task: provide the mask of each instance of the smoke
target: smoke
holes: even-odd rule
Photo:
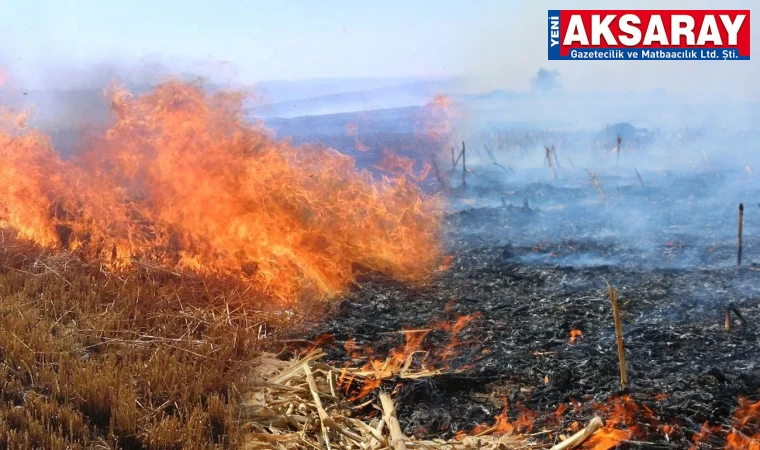
[[[468,132],[468,190],[464,202],[454,202],[453,209],[483,208],[495,210],[497,219],[513,226],[489,226],[476,245],[511,245],[534,249],[532,253],[517,260],[522,263],[579,266],[617,265],[648,268],[727,267],[736,265],[736,211],[739,203],[745,203],[745,246],[746,264],[760,259],[754,235],[758,230],[760,204],[753,200],[760,197],[760,156],[756,151],[760,133],[755,125],[760,117],[760,106],[754,102],[690,100],[658,91],[644,95],[497,92],[471,99],[468,106],[472,118]],[[453,241],[460,243],[468,239],[457,239],[472,230],[456,230]],[[551,169],[547,148],[551,150]]]
[[[465,197],[452,203],[452,211],[474,209],[494,220],[476,229],[452,229],[450,237],[453,251],[474,246],[508,245],[524,248],[517,260],[522,263],[579,266],[615,265],[648,268],[727,267],[736,265],[737,206],[743,201],[746,208],[744,228],[746,264],[760,259],[754,237],[757,232],[760,161],[756,148],[760,139],[760,88],[749,77],[757,63],[678,61],[599,61],[555,62],[546,60],[546,11],[557,6],[548,2],[535,2],[515,9],[499,30],[484,24],[480,38],[483,46],[465,62],[472,75],[469,88],[482,94],[467,96],[468,130],[462,139],[467,141],[468,187]],[[687,9],[715,7],[707,2],[670,1],[639,4],[638,8]],[[608,2],[590,0],[575,2],[574,9],[615,8]],[[734,1],[724,7],[747,9],[749,5]],[[547,148],[552,149],[554,172],[548,163]],[[538,42],[542,45],[511,45],[518,42]]]
[[[548,70],[541,67],[531,80],[532,92],[544,93],[557,90],[561,88],[561,84],[560,75],[558,70]]]
[[[177,57],[146,56],[137,61],[111,59],[92,62],[81,62],[76,59],[52,58],[43,62],[9,58],[0,55],[0,72],[7,81],[0,84],[0,97],[3,106],[26,111],[29,125],[49,134],[57,151],[65,156],[69,155],[86,130],[105,126],[112,118],[109,101],[105,93],[109,86],[118,85],[137,95],[145,94],[159,84],[171,79],[205,86],[211,90],[221,87],[251,92],[236,81],[235,65],[224,62],[200,61],[186,61]]]

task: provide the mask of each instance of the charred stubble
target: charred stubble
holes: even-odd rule
[[[461,332],[462,352],[451,366],[472,366],[467,371],[414,381],[402,381],[398,386],[399,419],[405,433],[423,436],[451,435],[494,420],[507,400],[513,420],[520,415],[518,404],[539,414],[536,429],[558,427],[555,411],[564,404],[581,406],[564,413],[559,423],[588,422],[593,414],[613,403],[609,398],[625,393],[642,416],[631,414],[636,426],[629,439],[653,444],[688,446],[700,439],[704,448],[724,448],[726,433],[699,433],[704,423],[729,429],[741,397],[757,398],[760,376],[756,363],[760,350],[755,323],[760,317],[760,290],[753,265],[739,271],[730,264],[734,247],[729,238],[713,249],[711,242],[679,236],[675,244],[663,239],[662,244],[644,256],[626,239],[558,236],[537,246],[496,243],[475,228],[510,229],[515,233],[514,242],[524,238],[524,229],[539,225],[546,213],[526,206],[467,209],[447,216],[450,248],[455,255],[451,268],[430,284],[413,289],[385,279],[370,278],[334,307],[327,320],[313,324],[312,334],[330,333],[335,341],[328,354],[339,365],[347,356],[342,343],[352,338],[357,346],[368,345],[381,355],[403,341],[391,331],[421,327],[438,320],[478,312],[482,315]],[[630,388],[621,394],[614,325],[605,279],[616,288],[623,311],[623,326]],[[704,261],[687,264],[650,264],[652,259],[678,262],[679,255],[692,259],[692,245],[704,245]],[[743,319],[732,312],[730,333],[724,327],[726,307],[735,307]],[[583,254],[593,254],[611,264],[584,263]],[[445,343],[431,334],[425,345],[430,349]],[[582,335],[570,343],[570,330],[580,330]]]

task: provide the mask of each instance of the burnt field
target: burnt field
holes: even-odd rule
[[[409,123],[407,128],[366,133],[365,125],[343,116],[323,130],[320,119],[300,120],[319,134],[276,141],[266,129],[244,122],[240,97],[214,93],[174,80],[136,97],[119,88],[112,92],[113,121],[83,138],[82,148],[57,148],[60,137],[23,126],[23,113],[0,125],[0,171],[7,176],[0,193],[0,312],[6,328],[0,335],[0,374],[5,381],[0,398],[0,447],[19,448],[407,448],[542,448],[584,440],[586,448],[649,447],[756,448],[760,442],[757,355],[758,191],[751,147],[712,146],[691,133],[647,133],[629,126],[605,128],[602,133],[507,132],[468,137],[465,163],[465,142],[450,149],[449,99],[437,96],[418,123],[414,111],[385,112],[377,119]],[[737,264],[737,210],[743,202],[744,264]],[[658,136],[657,147],[643,145]]]
[[[410,287],[377,277],[366,277],[321,320],[310,324],[309,338],[329,336],[328,355],[336,364],[358,365],[366,358],[350,350],[367,347],[379,358],[404,345],[406,330],[423,330],[431,324],[468,315],[469,320],[455,339],[434,329],[427,334],[416,357],[432,368],[443,368],[438,376],[386,382],[388,389],[395,389],[400,421],[407,435],[449,437],[491,422],[507,406],[507,415],[515,429],[545,442],[557,442],[557,435],[541,430],[576,429],[597,413],[608,422],[607,434],[624,448],[726,448],[726,441],[757,433],[755,419],[740,419],[748,401],[757,401],[760,388],[758,321],[760,317],[760,293],[754,261],[760,257],[756,236],[760,212],[756,184],[749,173],[705,170],[676,174],[665,171],[642,171],[642,181],[617,169],[595,175],[602,192],[593,187],[587,172],[575,171],[554,182],[510,180],[476,184],[477,170],[467,192],[445,216],[446,242],[449,259],[439,276],[422,286]],[[608,283],[615,288],[623,306],[623,335],[630,386],[622,391]],[[737,211],[740,202],[745,202],[743,264],[737,268]],[[442,345],[457,348],[440,357]]]

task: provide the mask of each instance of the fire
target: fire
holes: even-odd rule
[[[505,397],[504,400],[504,407],[501,414],[495,417],[494,434],[513,434],[515,426],[509,422],[508,411],[508,403]]]
[[[459,371],[466,370],[467,366],[452,368],[450,363],[460,355],[462,347],[468,343],[461,340],[460,335],[468,324],[479,317],[479,313],[467,315],[462,315],[451,321],[440,321],[422,329],[409,329],[399,332],[404,335],[405,343],[391,350],[388,356],[384,359],[374,359],[374,351],[368,347],[362,357],[359,353],[355,339],[349,339],[344,346],[353,360],[364,359],[368,361],[358,370],[344,370],[339,380],[340,384],[348,390],[355,379],[357,375],[363,377],[363,383],[359,392],[352,400],[357,400],[365,397],[379,387],[384,381],[395,377],[406,378],[417,378],[434,375],[449,370]],[[424,343],[427,336],[434,331],[444,332],[448,337],[448,342],[444,345],[428,350],[424,350]]]
[[[430,164],[424,164],[419,174],[415,173],[414,166],[415,162],[413,159],[406,156],[400,155],[392,151],[384,150],[380,162],[375,167],[380,170],[393,174],[404,176],[417,181],[423,181],[427,178],[430,168]]]
[[[651,411],[643,408],[636,402],[626,395],[626,396],[612,398],[608,403],[594,405],[594,409],[601,413],[607,417],[604,427],[593,434],[585,443],[583,448],[598,450],[605,450],[616,447],[619,444],[629,440],[640,431],[638,423],[637,416],[642,414],[647,417],[651,417]]]
[[[653,431],[661,434],[667,441],[671,441],[671,436],[682,434],[679,422],[665,422],[645,403],[625,395],[611,397],[603,402],[590,402],[582,404],[576,399],[570,399],[572,404],[560,403],[555,410],[542,413],[534,412],[518,404],[519,416],[513,421],[509,421],[507,402],[504,398],[504,409],[495,418],[494,425],[480,424],[470,431],[460,431],[456,435],[460,440],[468,436],[481,436],[489,434],[529,434],[537,426],[544,429],[558,427],[563,431],[556,437],[566,441],[567,435],[562,432],[576,433],[583,427],[583,423],[576,420],[578,416],[588,417],[590,410],[597,416],[606,418],[604,426],[596,431],[582,443],[581,448],[595,450],[606,450],[614,448],[633,439],[644,439]],[[745,402],[744,407],[737,410],[734,428],[742,430],[730,439],[744,446],[748,442],[755,445],[757,441],[745,440],[747,436],[760,431],[756,427],[760,422],[757,413],[760,409],[760,402],[753,405]],[[693,440],[696,444],[706,439],[712,434],[721,431],[721,427],[710,427],[706,423],[701,432],[694,435]],[[659,394],[653,399],[659,402],[667,400],[666,394]],[[755,447],[730,447],[726,448],[757,448]]]
[[[508,414],[509,409],[507,400],[504,396],[503,400],[504,406],[502,412],[498,415],[494,417],[495,421],[493,425],[479,424],[469,433],[461,431],[456,436],[461,440],[467,435],[477,436],[486,434],[503,435],[510,435],[531,432],[534,428],[538,414],[518,404],[517,408],[519,412],[518,417],[512,422],[510,422]]]
[[[720,432],[723,428],[720,426],[710,426],[706,421],[702,426],[699,432],[695,433],[692,437],[692,441],[696,445],[689,449],[697,449],[700,443],[706,440],[711,436],[716,433]]]
[[[441,261],[439,265],[439,271],[443,272],[449,270],[453,265],[453,263],[455,255],[446,255]]]
[[[574,328],[570,330],[570,336],[569,341],[571,344],[575,343],[578,339],[582,337],[583,334],[582,331]]]
[[[631,433],[629,430],[618,429],[605,426],[605,427],[596,432],[584,443],[583,448],[597,450],[607,450],[616,447],[617,445],[630,439]]]
[[[554,416],[557,422],[558,422],[564,417],[565,413],[569,410],[569,406],[565,403],[561,403],[557,408],[555,411]]]
[[[435,198],[428,197],[406,176],[398,174],[377,180],[368,171],[357,168],[353,159],[334,150],[317,146],[297,147],[274,139],[264,128],[244,121],[241,94],[222,92],[207,95],[200,87],[169,80],[144,96],[135,97],[120,87],[109,89],[112,123],[103,133],[90,138],[71,160],[63,160],[53,149],[49,138],[37,130],[25,128],[23,115],[5,114],[0,125],[0,227],[13,229],[18,236],[55,251],[72,251],[116,270],[130,268],[142,260],[186,271],[239,278],[273,297],[287,301],[303,298],[323,298],[342,293],[354,278],[356,269],[379,271],[406,282],[422,280],[439,266],[440,206]]]
[[[744,398],[739,398],[739,404],[733,415],[733,422],[731,427],[726,433],[723,426],[719,425],[710,425],[707,421],[703,424],[699,432],[695,433],[692,437],[692,441],[695,445],[690,448],[694,449],[699,448],[700,443],[710,440],[713,436],[725,433],[726,447],[727,450],[760,450],[760,401],[753,403]]]
[[[452,132],[452,121],[455,117],[456,111],[454,108],[453,101],[447,95],[437,95],[425,106],[426,114],[424,124],[423,123],[425,135],[433,141],[443,142],[451,136]]]
[[[464,116],[461,106],[457,104],[449,97],[441,94],[436,96],[429,102],[425,105],[422,120],[421,138],[430,146],[435,157],[445,160],[456,135],[456,125]]]
[[[727,444],[726,449],[731,450],[747,449],[748,450],[760,450],[760,401],[752,403],[744,399],[740,399],[739,405],[734,414],[734,419],[732,428],[727,436]]]
[[[361,152],[366,152],[370,150],[370,147],[367,146],[359,140],[358,123],[352,122],[348,124],[347,123],[345,135],[349,137],[354,137],[354,149]]]
[[[469,432],[461,431],[456,434],[457,439],[462,440],[466,435],[475,436],[480,436],[488,434],[501,435],[508,435],[524,433],[530,433],[534,429],[538,414],[519,404],[516,406],[519,413],[516,419],[511,423],[509,419],[509,404],[505,396],[503,397],[504,407],[499,415],[494,417],[494,424],[489,426],[483,423],[479,424]]]

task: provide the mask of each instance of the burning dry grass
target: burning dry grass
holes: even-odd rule
[[[85,266],[69,256],[27,258],[29,254],[12,245],[3,245],[0,284],[0,447],[21,449],[120,448],[175,449],[236,447],[240,441],[237,411],[239,401],[238,382],[250,368],[251,361],[259,351],[258,336],[261,324],[275,325],[279,318],[234,307],[241,299],[241,293],[228,290],[224,295],[198,281],[177,279],[172,275],[142,271],[123,278],[102,273],[97,266]]]
[[[321,354],[317,349],[301,360],[285,361],[261,352],[264,332],[297,325],[298,316],[253,311],[249,291],[236,289],[228,280],[218,287],[212,280],[178,275],[144,267],[125,276],[114,275],[67,253],[46,254],[35,248],[4,235],[0,252],[0,378],[0,445],[4,448],[143,448],[148,449],[259,448],[291,449],[326,448],[371,448],[511,449],[528,447],[528,442],[516,435],[487,432],[451,440],[422,440],[403,436],[395,421],[395,407],[367,368],[338,369],[318,361]],[[436,376],[441,370],[411,369],[408,361],[419,349],[411,344],[405,354],[394,357],[408,362],[391,374],[403,379]],[[443,326],[455,341],[459,330],[471,318],[465,317]],[[351,391],[361,390],[364,384],[374,386],[361,400]]]
[[[245,122],[240,94],[224,92],[208,94],[201,87],[170,80],[139,98],[116,86],[107,93],[113,117],[105,130],[91,133],[69,161],[58,156],[48,137],[39,131],[26,128],[24,114],[3,114],[0,127],[0,225],[16,231],[20,236],[48,249],[77,252],[90,261],[100,261],[113,270],[133,268],[137,260],[187,272],[231,276],[247,281],[254,289],[285,301],[333,296],[345,291],[359,269],[383,272],[408,283],[426,278],[438,265],[440,210],[437,200],[426,196],[402,168],[379,179],[356,167],[354,159],[333,150],[317,146],[296,146],[274,139],[266,129]]]
[[[356,449],[477,449],[547,448],[547,434],[562,449],[586,439],[582,447],[604,450],[651,433],[684,434],[682,429],[660,421],[648,407],[626,396],[593,406],[593,413],[605,419],[604,427],[583,430],[578,422],[563,428],[566,405],[553,414],[559,420],[549,429],[539,428],[540,439],[533,440],[535,413],[524,411],[510,422],[507,408],[490,423],[462,432],[450,440],[413,438],[394,425],[395,408],[384,390],[420,377],[436,377],[455,368],[410,365],[410,358],[421,351],[417,336],[430,330],[405,330],[406,347],[393,350],[380,368],[375,364],[352,368],[337,368],[321,362],[319,349],[288,362],[262,351],[262,336],[277,329],[297,325],[298,316],[253,311],[249,291],[206,280],[143,268],[125,277],[112,275],[67,254],[43,255],[17,241],[4,240],[0,254],[0,416],[0,448],[137,448],[154,449],[233,448],[308,449],[321,448]],[[725,435],[729,448],[757,448],[758,403],[742,402],[730,428],[705,426],[704,432],[693,437],[694,444]],[[457,335],[470,316],[464,316],[453,322],[440,324],[451,337],[440,358],[458,346]],[[581,433],[575,439],[564,432]]]

